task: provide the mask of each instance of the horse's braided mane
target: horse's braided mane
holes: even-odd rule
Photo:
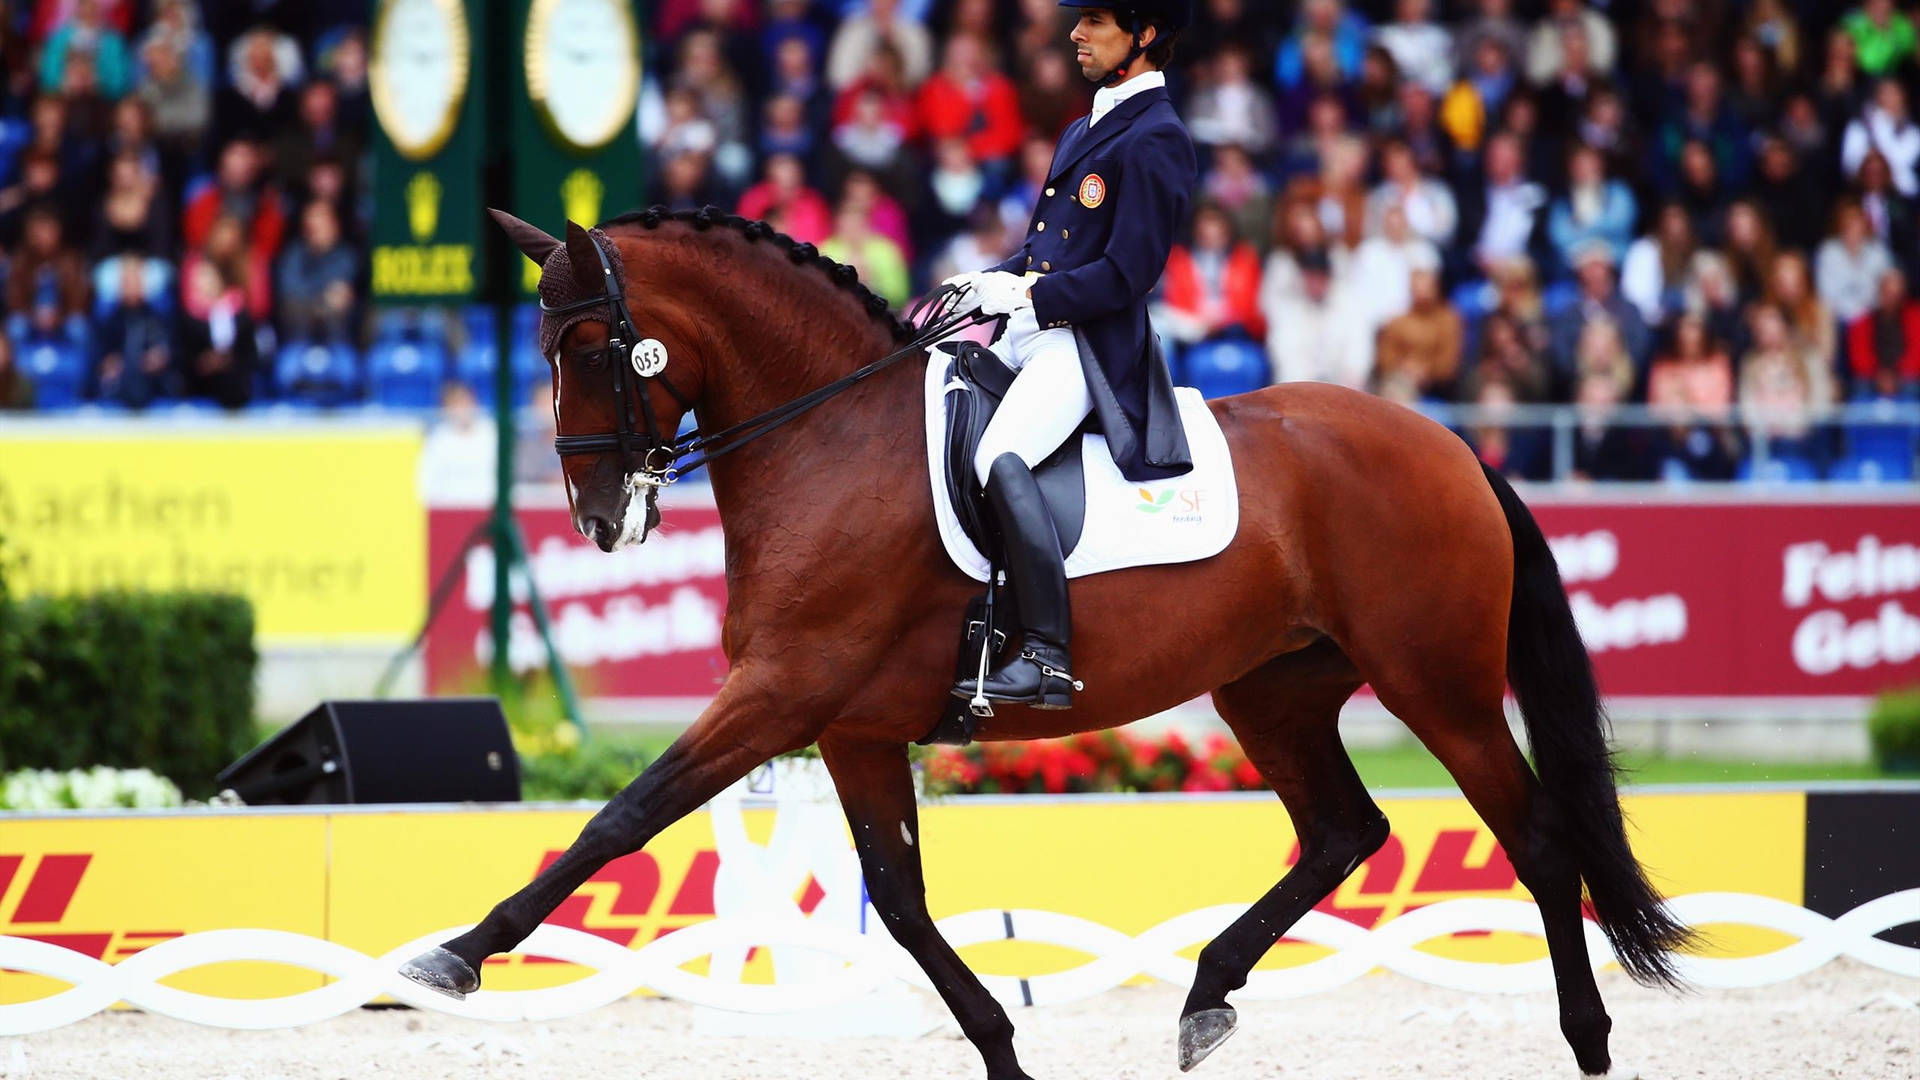
[[[650,230],[670,222],[685,223],[700,231],[717,226],[741,233],[749,241],[766,241],[776,245],[794,265],[811,265],[827,274],[834,284],[854,294],[872,317],[885,320],[895,340],[911,339],[915,331],[911,324],[891,313],[888,299],[874,293],[859,279],[857,269],[822,255],[814,244],[797,241],[763,221],[750,219],[709,206],[691,210],[670,210],[660,205],[645,210],[628,212],[604,222],[603,226],[636,224]]]

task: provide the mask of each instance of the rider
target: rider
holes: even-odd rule
[[[1198,171],[1193,143],[1169,99],[1164,74],[1177,36],[1190,20],[1191,0],[1060,0],[1060,6],[1081,9],[1071,37],[1083,75],[1099,86],[1090,116],[1063,132],[1025,242],[1011,258],[984,272],[950,278],[947,284],[971,287],[969,298],[983,313],[1010,317],[992,351],[1018,374],[982,436],[973,464],[1005,547],[1007,569],[1025,630],[1016,658],[990,672],[981,690],[989,700],[1070,708],[1069,605],[1061,547],[1032,470],[1066,441],[1093,411],[1123,474],[1138,482],[1180,474],[1190,465],[1171,395],[1171,383],[1148,322],[1146,304],[1185,218]],[[954,687],[955,696],[973,696],[970,679]]]

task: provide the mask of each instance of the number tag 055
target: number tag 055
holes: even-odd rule
[[[632,349],[631,362],[636,373],[643,378],[658,375],[667,367],[669,358],[668,351],[662,342],[656,339],[648,338],[636,343]]]

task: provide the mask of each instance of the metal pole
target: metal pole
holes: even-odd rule
[[[497,432],[496,490],[490,539],[494,554],[494,590],[490,624],[493,646],[491,681],[494,692],[503,698],[519,697],[510,662],[512,599],[509,581],[514,560],[512,505],[513,468],[515,455],[512,347],[513,274],[518,268],[517,254],[499,229],[483,227],[489,253],[484,280],[495,315],[496,365],[494,376],[494,417]],[[508,0],[481,0],[479,7],[483,62],[472,89],[483,94],[487,131],[491,134],[481,177],[485,206],[511,206],[510,101],[499,82],[512,68]]]
[[[1566,482],[1574,470],[1574,441],[1575,417],[1565,410],[1557,410],[1554,414],[1551,428],[1552,440],[1552,473],[1554,482]]]
[[[526,567],[526,581],[529,607],[547,654],[550,674],[567,720],[575,727],[583,743],[589,734],[571,676],[555,643],[548,609],[539,592],[531,566],[525,538],[516,521],[509,519],[513,563]]]
[[[485,229],[492,242],[486,279],[495,316],[496,357],[494,414],[497,434],[496,495],[490,530],[494,554],[494,599],[491,614],[491,632],[494,643],[491,677],[495,694],[517,703],[523,691],[511,668],[512,572],[517,568],[524,578],[530,610],[547,655],[549,672],[569,722],[585,737],[587,729],[573,683],[554,641],[548,613],[538,593],[525,539],[514,517],[512,497],[517,440],[518,387],[513,370],[513,318],[523,257],[497,228]],[[486,206],[513,207],[513,99],[508,88],[518,73],[515,0],[480,0],[486,53],[486,113],[491,140],[484,173]]]

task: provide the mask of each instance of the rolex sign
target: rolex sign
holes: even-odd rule
[[[479,31],[482,12],[478,0],[379,0],[375,5],[368,80],[378,128],[374,154],[375,215],[371,255],[371,294],[378,301],[394,303],[460,302],[473,298],[479,270],[481,211],[479,186],[483,137]]]

